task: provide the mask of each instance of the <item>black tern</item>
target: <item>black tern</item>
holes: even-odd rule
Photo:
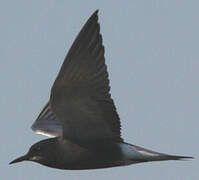
[[[93,13],[77,36],[64,61],[51,90],[50,100],[43,109],[32,126],[32,130],[39,134],[47,135],[53,137],[41,141],[33,145],[29,150],[27,154],[9,163],[11,164],[23,161],[33,161],[52,168],[75,170],[104,168],[129,165],[138,163],[154,161],[175,160],[179,160],[193,157],[180,156],[165,154],[153,151],[124,142],[121,136],[121,129],[120,120],[113,101],[110,94],[110,89],[107,68],[104,56],[104,47],[102,43],[102,37],[100,33],[100,26],[98,22],[98,10]]]

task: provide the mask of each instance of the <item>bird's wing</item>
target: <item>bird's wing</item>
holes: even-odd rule
[[[87,143],[104,141],[108,142],[113,141],[122,141],[120,130],[120,121],[113,101],[109,93],[110,89],[107,69],[104,56],[104,48],[102,44],[102,37],[100,33],[100,26],[98,23],[98,10],[88,20],[80,32],[75,40],[64,61],[60,71],[55,81],[51,90],[51,96],[50,103],[53,111],[58,119],[63,125],[63,137],[72,140],[74,142],[83,144]]]
[[[31,127],[33,131],[37,133],[38,134],[40,134],[52,137],[62,136],[62,129],[63,129],[61,124],[57,119],[51,108],[50,103],[48,102],[43,109],[36,120]]]

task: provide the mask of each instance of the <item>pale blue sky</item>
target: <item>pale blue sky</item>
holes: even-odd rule
[[[166,180],[170,179],[193,180],[199,177],[198,161],[199,118],[198,112],[199,106],[199,25],[198,21],[199,15],[199,1],[191,0],[170,0],[166,1],[150,0],[125,0],[121,1],[111,0],[101,0],[97,1],[85,0],[44,0],[40,1],[26,0],[1,0],[0,11],[0,91],[1,132],[0,164],[1,178],[12,180],[27,180],[66,179],[75,180],[79,179],[92,180],[112,179],[117,180],[125,179],[136,180],[142,179],[152,180],[157,179]],[[105,48],[105,56],[111,82],[111,90],[123,127],[122,135],[127,142],[165,153],[194,156],[196,160],[179,162],[175,161],[147,163],[125,167],[96,170],[81,171],[59,170],[45,167],[35,163],[25,162],[10,166],[7,164],[13,159],[27,152],[31,145],[46,137],[34,134],[30,127],[40,111],[48,100],[51,87],[65,56],[75,37],[88,18],[97,9],[99,9],[99,20]]]

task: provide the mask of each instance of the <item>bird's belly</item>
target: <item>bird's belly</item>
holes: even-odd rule
[[[105,157],[101,157],[101,153],[98,157],[97,153],[96,155],[91,155],[82,154],[82,157],[79,157],[77,158],[73,161],[66,161],[61,164],[61,166],[56,166],[60,169],[76,170],[93,169],[105,168],[118,166],[127,165],[125,161],[122,159],[117,158],[113,159],[106,159]]]
[[[124,159],[122,154],[118,145],[112,145],[99,147],[99,149],[95,149],[83,148],[82,147],[67,141],[67,147],[65,144],[61,146],[64,147],[61,152],[63,153],[59,155],[58,156],[56,167],[60,169],[80,170],[87,169],[92,169],[105,168],[126,165],[125,159]]]

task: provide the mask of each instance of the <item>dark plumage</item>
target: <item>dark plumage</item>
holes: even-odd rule
[[[10,164],[26,160],[36,162],[50,167],[62,169],[92,169],[128,165],[136,163],[151,161],[172,160],[177,160],[191,157],[178,156],[174,156],[155,152],[133,145],[125,143],[121,137],[121,130],[120,120],[113,101],[110,94],[110,89],[107,69],[104,57],[104,48],[102,44],[102,37],[100,33],[100,26],[98,22],[97,10],[89,19],[84,26],[75,40],[66,57],[51,90],[51,94],[50,99],[31,128],[35,131],[34,132],[55,137],[49,139],[43,140],[33,145],[27,154],[11,162]]]

